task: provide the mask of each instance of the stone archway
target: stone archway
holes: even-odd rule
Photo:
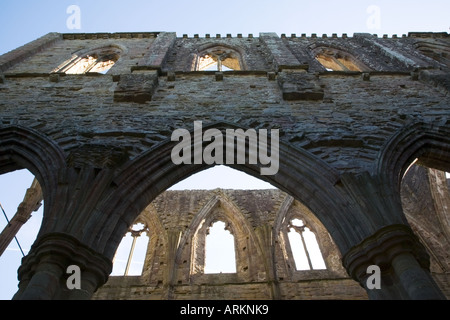
[[[294,148],[287,144],[280,142],[280,170],[275,176],[259,176],[260,169],[259,165],[229,165],[234,168],[267,181],[302,202],[314,212],[330,232],[338,245],[345,250],[354,241],[360,237],[354,231],[352,219],[348,219],[348,208],[346,208],[346,201],[335,185],[339,180],[338,174],[329,166],[306,151]],[[114,179],[114,183],[119,187],[110,195],[101,210],[107,212],[111,212],[114,219],[109,219],[106,224],[105,230],[115,230],[108,234],[104,233],[100,237],[98,243],[106,256],[112,256],[121,236],[127,227],[156,196],[174,184],[193,174],[210,167],[204,164],[194,165],[176,165],[171,161],[170,154],[175,143],[168,142],[162,144],[157,148],[150,150],[133,161],[126,164],[121,173]],[[211,126],[222,129],[231,128],[230,124],[215,124]],[[123,201],[125,194],[127,200]]]

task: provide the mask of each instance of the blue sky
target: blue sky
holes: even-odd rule
[[[336,33],[340,35],[346,33],[351,36],[354,32],[364,32],[381,34],[406,34],[410,31],[450,32],[450,0],[408,1],[365,0],[359,1],[302,1],[286,0],[270,1],[266,0],[252,1],[235,0],[221,1],[146,1],[140,0],[116,1],[69,0],[50,1],[0,0],[0,20],[2,24],[0,31],[0,55],[51,32],[69,33],[74,32],[102,32],[167,31],[176,32],[178,36],[198,34],[202,37],[206,34],[252,34],[256,36],[261,32],[272,32],[290,34],[315,33],[319,35]],[[24,171],[17,173],[0,176],[0,201],[11,219],[26,190],[31,184],[32,176]],[[213,180],[205,172],[182,184],[179,188],[191,188],[206,189],[218,187],[227,188],[259,188],[268,186],[258,184],[252,179],[243,180],[221,167]],[[12,243],[10,247],[0,258],[0,299],[10,299],[17,289],[16,273],[20,263],[21,255],[16,244]],[[33,214],[32,219],[17,234],[23,248],[27,252],[34,239],[42,217],[42,211]],[[70,15],[66,12],[69,5],[77,5],[80,9],[81,29],[69,30],[66,23]],[[7,225],[2,213],[0,220],[0,232]],[[230,184],[210,184],[228,177]],[[374,17],[377,23],[373,25]]]
[[[260,32],[321,34],[365,32],[381,34],[402,34],[411,31],[449,31],[449,24],[450,0],[432,0],[426,1],[410,0],[388,1],[384,0],[340,1],[332,1],[260,0],[256,1],[230,0],[221,2],[192,0],[188,1],[147,1],[139,0],[117,1],[102,1],[72,0],[52,1],[2,0],[0,6],[0,20],[3,26],[0,31],[0,54],[4,53],[50,32],[111,32],[134,31],[171,31],[179,34],[223,34],[252,33],[256,35]],[[78,5],[81,10],[81,30],[67,30],[66,21],[69,16],[65,10],[71,5]],[[369,29],[367,23],[370,16],[367,10],[372,4],[380,8],[380,29]]]

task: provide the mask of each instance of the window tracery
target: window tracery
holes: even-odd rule
[[[93,50],[85,54],[77,55],[53,71],[56,72],[60,72],[68,74],[82,74],[90,72],[94,73],[99,73],[106,74],[115,64],[119,59],[122,52],[119,48],[113,47],[112,46]]]
[[[113,275],[122,275],[126,276],[133,275],[142,275],[145,257],[149,240],[149,230],[146,224],[140,223],[135,223],[125,235],[116,252],[113,262]]]
[[[327,269],[319,247],[315,234],[306,226],[302,220],[295,218],[290,221],[287,226],[290,245],[297,270],[306,270]]]
[[[200,51],[197,56],[194,62],[194,70],[197,71],[211,70],[222,71],[234,70],[238,71],[243,69],[241,56],[238,51],[228,47],[217,45],[208,48]]]
[[[358,72],[366,71],[370,71],[370,69],[350,54],[346,52],[334,48],[322,47],[314,50],[315,58],[327,71],[360,71]]]

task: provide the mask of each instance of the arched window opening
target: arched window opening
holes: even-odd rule
[[[109,47],[91,51],[90,53],[78,56],[65,63],[53,72],[62,72],[68,74],[82,74],[90,72],[91,73],[97,73],[106,74],[115,64],[119,60],[121,52],[120,49],[113,47]]]
[[[17,271],[20,266],[23,256],[27,255],[36,238],[42,222],[43,214],[43,196],[41,188],[37,180],[32,173],[25,169],[4,174],[0,176],[0,202],[2,207],[0,214],[0,270],[2,271],[0,277],[2,285],[0,292],[0,300],[10,300],[17,291],[18,282],[17,277]]]
[[[369,71],[369,69],[360,62],[350,55],[346,53],[339,50],[329,49],[330,48],[325,49],[321,48],[317,53],[315,57],[318,62],[328,71],[356,71],[360,72],[365,71]]]
[[[269,183],[227,166],[219,165],[194,174],[171,187],[168,191],[181,191],[188,190],[193,192],[193,196],[203,194],[208,194],[207,198],[198,201],[207,200],[202,207],[196,209],[196,216],[195,231],[189,232],[189,240],[179,242],[187,245],[180,248],[180,250],[188,250],[180,261],[189,262],[189,275],[192,280],[207,274],[215,274],[242,275],[248,273],[250,260],[257,257],[250,257],[255,240],[249,236],[248,227],[245,223],[244,218],[240,216],[240,207],[228,196],[234,192],[249,190],[262,191],[268,190],[269,193],[276,188]]]
[[[96,62],[93,67],[88,71],[90,72],[94,72],[98,73],[105,74],[110,70],[115,63],[117,61],[114,59],[110,59],[106,57],[101,58],[103,59],[99,59],[97,58]]]
[[[70,68],[65,71],[66,74],[81,74],[91,72],[95,72],[99,73],[106,74],[115,63],[118,59],[109,59],[106,57],[100,57],[96,55],[87,55],[74,63]]]
[[[82,74],[87,72],[94,67],[97,61],[97,57],[88,55],[72,63],[74,64],[64,72],[67,74]]]
[[[291,248],[297,271],[298,270],[306,270],[327,269],[319,247],[315,234],[307,227],[305,225],[301,219],[293,219],[288,226],[288,235]]]
[[[203,71],[220,71],[218,72],[225,71],[231,71],[235,70],[235,69],[227,67],[220,58],[218,59],[214,59],[214,58],[207,55],[205,57],[201,58],[200,65],[206,66],[201,69]]]
[[[215,46],[204,50],[198,54],[195,63],[194,70],[199,71],[223,71],[242,70],[242,64],[240,54],[236,51],[230,48],[221,46]]]
[[[135,223],[125,235],[116,252],[113,262],[113,270],[111,275],[122,275],[126,276],[141,275],[143,270],[149,238],[148,235],[148,230],[147,226],[141,223]]]
[[[234,242],[234,236],[228,231],[224,222],[218,221],[213,224],[209,229],[209,232],[206,237],[205,252],[205,262],[204,273],[236,273],[235,247]]]

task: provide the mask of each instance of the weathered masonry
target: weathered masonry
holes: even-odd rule
[[[278,34],[181,36],[169,32],[145,33],[49,34],[0,57],[0,174],[24,168],[34,173],[40,187],[22,211],[32,210],[41,191],[45,211],[39,235],[18,271],[20,283],[15,299],[163,298],[230,298],[305,299],[323,298],[418,299],[444,299],[450,296],[450,198],[446,172],[450,172],[450,36],[446,33],[416,33],[390,38],[367,34],[316,36]],[[171,196],[163,191],[189,176],[210,167],[206,164],[176,165],[171,161],[171,133],[178,128],[190,128],[194,121],[202,121],[204,129],[279,129],[279,170],[275,175],[261,176],[259,164],[236,164],[232,167],[272,183],[283,193],[265,194],[258,191],[245,197],[268,207],[256,209],[239,202],[243,195],[220,191],[200,197],[194,194]],[[281,239],[292,210],[302,216],[306,225],[316,232],[328,270],[293,271],[291,257]],[[209,226],[219,218],[228,222],[236,243],[236,274],[202,275],[202,242]],[[110,277],[114,255],[123,237],[136,221],[145,222],[150,234],[147,267],[140,277]],[[69,290],[66,285],[67,267],[74,264],[81,268],[81,290]],[[367,269],[372,264],[381,269],[381,289],[367,288]],[[0,245],[9,241],[28,213],[21,211],[22,220],[1,234]],[[180,210],[145,213],[159,203]]]

